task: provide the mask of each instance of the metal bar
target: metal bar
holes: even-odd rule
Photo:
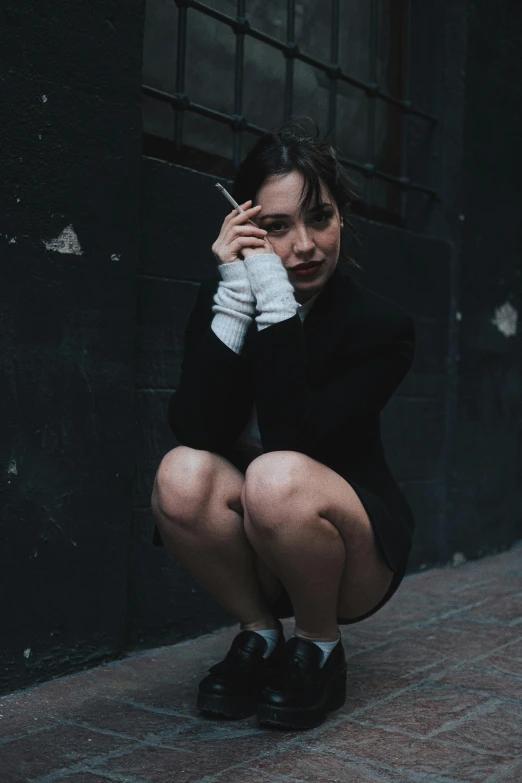
[[[345,158],[339,158],[340,162],[344,165],[353,168],[362,172],[369,177],[376,177],[392,183],[403,189],[419,191],[434,197],[438,197],[437,192],[434,188],[422,185],[413,181],[392,175],[369,165],[365,164]]]
[[[178,8],[178,23],[177,46],[176,73],[176,93],[183,93],[185,89],[186,48],[187,26],[187,6],[180,5]],[[183,108],[175,110],[174,124],[174,138],[176,151],[180,152],[183,142],[183,125],[184,115]]]
[[[285,119],[291,117],[293,110],[293,95],[294,73],[294,57],[287,54],[286,59],[285,90]],[[287,46],[293,48],[295,44],[295,0],[287,0]]]
[[[237,19],[207,6],[198,0],[187,0],[189,5],[196,10],[226,24],[235,29],[238,24]],[[244,32],[249,35],[267,44],[284,52],[288,49],[287,44],[259,30],[252,28],[248,22],[244,26]]]
[[[411,24],[410,25],[411,11],[409,0],[404,0],[403,4],[404,24],[404,43],[403,50],[405,59],[403,73],[403,89],[402,96],[404,101],[409,103],[410,89],[410,46]],[[401,177],[403,180],[407,179],[408,173],[408,132],[409,130],[408,113],[402,112],[402,134]],[[407,191],[403,189],[401,192],[400,205],[400,214],[402,219],[405,220],[407,212]]]
[[[247,34],[264,43],[275,48],[280,50],[284,53],[288,51],[288,47],[286,43],[279,40],[267,34],[253,28],[248,28]]]
[[[370,5],[370,83],[376,87],[377,71],[377,28],[378,24],[377,7],[377,0],[371,0]],[[375,148],[376,99],[375,94],[368,95],[368,113],[367,146],[366,155],[367,163],[374,167],[374,161]],[[368,176],[365,181],[365,200],[368,205],[372,205],[373,201],[373,176]]]
[[[196,0],[191,0],[188,4],[193,8],[198,11],[219,21],[226,23],[233,27],[237,24],[237,20],[235,18],[214,9]]]
[[[237,0],[237,18],[238,26],[235,30],[236,38],[235,67],[235,83],[234,106],[234,112],[237,117],[242,115],[243,96],[244,58],[244,35],[243,24],[245,20],[245,14],[246,0]],[[240,165],[241,152],[242,132],[239,127],[234,127],[233,154],[233,159],[234,167],[236,168]]]
[[[142,89],[145,94],[170,104],[175,108],[183,107],[184,110],[193,112],[233,127],[238,123],[238,117],[226,114],[192,102],[184,95],[171,94],[143,84]],[[377,177],[393,183],[402,188],[421,191],[436,197],[437,193],[435,189],[392,175],[380,170],[369,164],[365,164],[346,158],[339,158],[342,164],[363,172],[370,177]],[[249,122],[245,120],[241,122],[243,130],[261,136],[270,131],[265,128]]]
[[[327,133],[335,145],[337,106],[337,69],[339,65],[339,21],[340,13],[339,0],[332,0],[331,9],[331,25],[330,58],[333,70],[330,71],[329,76],[330,80],[329,87],[328,122]]]
[[[227,114],[193,102],[184,94],[172,94],[147,85],[142,85],[142,90],[144,94],[148,95],[171,105],[175,108],[178,108],[195,113],[228,125],[233,128],[239,124],[242,130],[251,132],[258,135],[264,135],[268,130],[247,121],[242,117]]]
[[[288,57],[292,57],[310,65],[316,69],[321,70],[329,75],[332,70],[331,64],[318,59],[299,51],[298,47],[290,45],[251,27],[248,22],[245,22],[243,33],[281,51]],[[437,117],[420,109],[411,106],[409,102],[403,101],[390,95],[380,88],[362,81],[342,72],[339,67],[336,71],[337,78],[398,107],[404,111],[421,117],[435,124],[439,122]],[[183,0],[183,4],[226,24],[236,29],[238,25],[237,19],[207,6],[198,0]]]
[[[144,93],[170,104],[177,109],[187,110],[232,126],[237,122],[237,118],[232,115],[226,114],[210,108],[194,103],[184,94],[173,94],[165,92],[153,87],[143,85],[142,89]]]

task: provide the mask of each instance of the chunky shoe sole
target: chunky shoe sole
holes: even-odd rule
[[[197,696],[197,709],[203,713],[210,716],[219,716],[234,719],[248,718],[255,713],[257,709],[257,702],[255,698],[247,700],[229,696],[213,694],[207,694],[199,692]]]
[[[258,722],[263,725],[297,729],[310,729],[319,726],[326,718],[328,712],[341,708],[346,702],[346,686],[347,672],[345,668],[333,678],[326,692],[326,697],[323,704],[309,708],[289,708],[271,705],[260,702],[257,709]]]

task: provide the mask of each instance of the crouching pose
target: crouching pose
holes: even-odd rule
[[[351,182],[329,143],[291,121],[260,139],[242,163],[231,191],[243,210],[230,211],[212,248],[220,275],[203,283],[187,324],[180,383],[169,404],[169,426],[180,444],[164,456],[156,473],[151,502],[156,525],[154,542],[165,547],[241,625],[224,660],[215,664],[199,684],[197,706],[204,714],[242,718],[257,713],[260,725],[313,728],[346,702],[346,662],[339,626],[361,621],[380,609],[396,591],[406,571],[415,518],[388,466],[380,436],[380,413],[411,367],[414,351],[414,319],[397,305],[363,287],[351,274],[339,271],[342,232],[353,196]],[[280,618],[295,617],[294,634],[285,641]]]

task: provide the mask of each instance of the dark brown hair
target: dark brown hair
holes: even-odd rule
[[[305,212],[312,202],[317,206],[321,201],[321,182],[336,203],[340,214],[349,230],[356,245],[360,248],[361,243],[349,219],[351,203],[358,195],[355,182],[339,160],[337,151],[325,138],[321,137],[317,124],[309,118],[298,119],[293,118],[288,120],[274,132],[269,132],[262,136],[243,160],[236,174],[233,185],[233,196],[240,204],[251,198],[255,205],[255,199],[261,187],[269,177],[299,171],[304,177],[303,197],[301,203],[301,212]],[[345,253],[343,238],[343,232],[341,232],[340,256],[353,266],[363,268]],[[315,129],[315,133],[306,130],[305,121],[311,122]]]

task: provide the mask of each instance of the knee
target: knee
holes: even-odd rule
[[[265,527],[272,527],[278,524],[282,517],[282,512],[287,512],[296,505],[296,498],[302,484],[304,467],[301,453],[289,451],[282,451],[263,454],[251,462],[246,471],[243,492],[243,501],[253,524]]]
[[[170,519],[180,521],[197,516],[198,512],[208,499],[211,493],[213,483],[214,465],[213,455],[209,452],[181,445],[169,451],[163,458],[156,473],[151,499],[151,504],[153,512]]]

